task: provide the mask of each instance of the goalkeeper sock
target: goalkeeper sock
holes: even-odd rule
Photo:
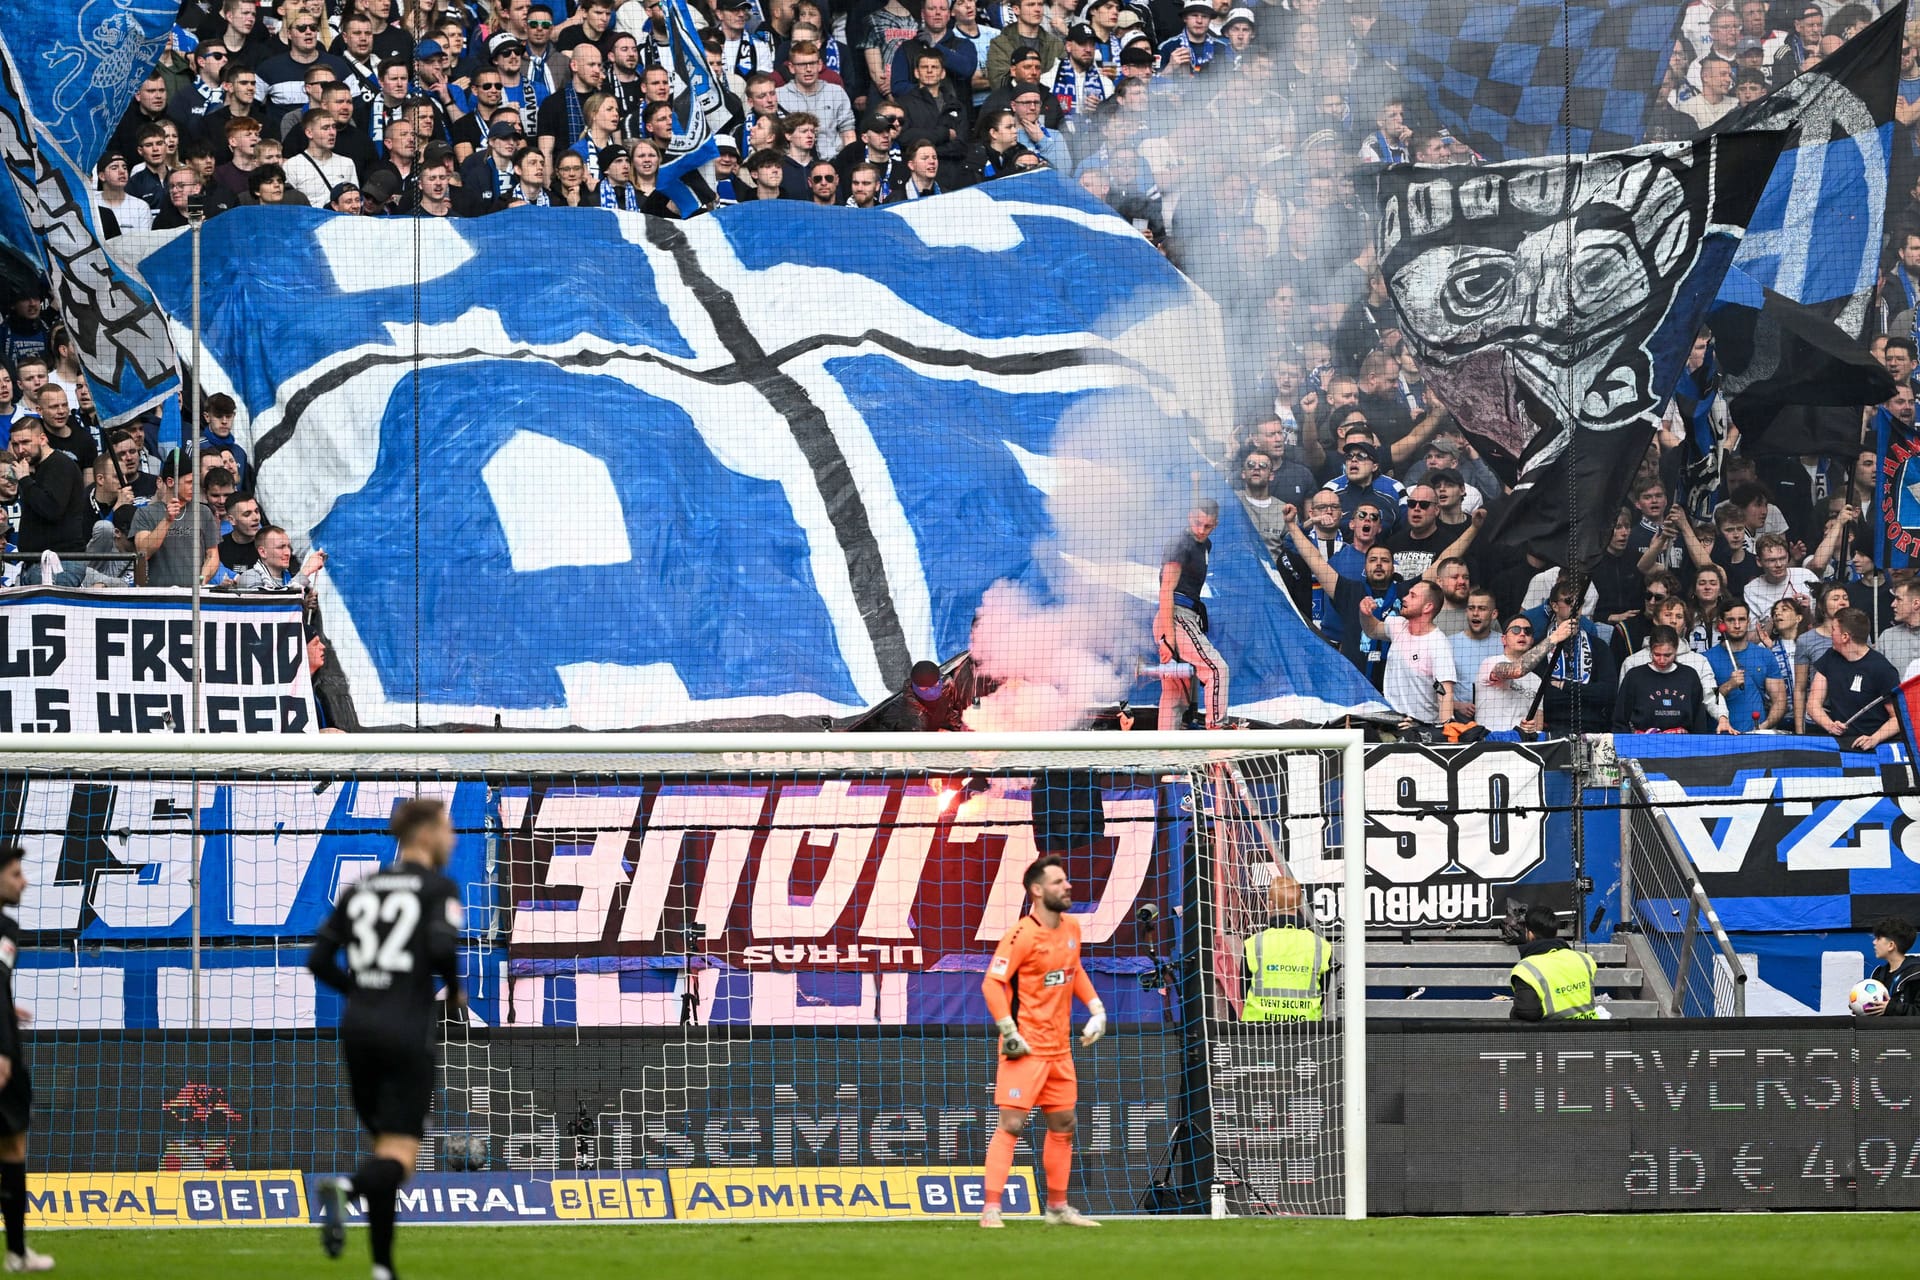
[[[1067,1204],[1067,1189],[1071,1174],[1073,1146],[1073,1134],[1048,1130],[1043,1147],[1043,1164],[1046,1178],[1047,1206],[1052,1209],[1064,1208]]]
[[[354,1179],[353,1190],[365,1202],[372,1260],[375,1266],[391,1268],[395,1228],[397,1191],[406,1178],[404,1166],[392,1159],[369,1158],[361,1166]]]
[[[6,1252],[17,1255],[24,1255],[26,1250],[24,1222],[27,1199],[25,1162],[0,1162],[0,1213],[4,1214]]]
[[[996,1129],[987,1150],[983,1191],[985,1207],[998,1207],[1016,1155],[1017,1136],[1003,1129]]]

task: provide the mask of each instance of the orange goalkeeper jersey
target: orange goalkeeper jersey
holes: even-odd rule
[[[1081,966],[1081,932],[1076,917],[1064,914],[1058,927],[1049,930],[1031,916],[1022,917],[1000,942],[989,965],[985,984],[989,989],[1003,983],[1012,988],[1012,1010],[1019,1029],[1035,1057],[1070,1057],[1072,1003],[1076,994],[1089,1001],[1094,991]],[[995,1004],[990,990],[989,1007]]]

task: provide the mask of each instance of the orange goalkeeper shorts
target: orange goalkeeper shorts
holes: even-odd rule
[[[1073,1060],[1070,1056],[1047,1058],[1030,1055],[1020,1059],[999,1059],[994,1099],[997,1106],[1025,1111],[1037,1106],[1047,1112],[1073,1109],[1077,1103],[1077,1077]]]

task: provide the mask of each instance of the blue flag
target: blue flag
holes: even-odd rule
[[[102,422],[110,425],[136,416],[178,392],[179,384],[165,321],[145,285],[113,261],[102,246],[89,177],[133,91],[154,65],[174,22],[174,10],[137,1],[69,3],[0,5],[0,160],[10,181],[0,184],[0,239],[50,281],[56,308],[71,330]]]
[[[1422,94],[1437,120],[1489,161],[1525,159],[1561,154],[1581,155],[1635,145],[1643,140],[1647,111],[1654,103],[1686,6],[1675,0],[1407,0],[1383,7],[1369,38],[1374,49]]]
[[[704,201],[689,185],[688,178],[716,159],[719,152],[713,131],[725,127],[723,98],[709,73],[703,47],[685,0],[664,0],[668,21],[672,61],[674,129],[667,155],[656,181],[684,219],[699,211]]]
[[[1073,592],[1096,601],[1115,663],[1154,662],[1150,622],[1162,551],[1182,526],[1199,455],[1187,436],[1221,437],[1231,424],[1167,418],[1163,405],[1225,408],[1176,335],[1217,350],[1218,311],[1126,222],[1059,175],[1045,171],[855,217],[797,202],[756,202],[683,223],[603,210],[521,209],[455,222],[364,219],[307,209],[236,209],[206,224],[205,274],[224,283],[204,313],[205,384],[239,401],[236,436],[254,459],[264,506],[298,543],[328,550],[320,603],[363,724],[454,723],[621,728],[849,716],[900,689],[914,660],[948,658],[969,647],[983,597],[1002,582],[1041,602]],[[1237,502],[1223,501],[1212,603],[1237,713],[1268,720],[1324,720],[1381,706],[1376,692],[1299,618]],[[1063,553],[1056,491],[1076,474],[1073,440],[1088,416],[1155,427],[1142,452],[1176,483],[1168,499]],[[139,264],[170,312],[190,303],[188,244],[175,236]],[[529,236],[557,261],[594,264],[591,272],[525,272]],[[380,263],[443,264],[420,288]],[[804,311],[791,301],[796,272],[815,285]],[[265,234],[288,255],[258,253]]]
[[[1841,406],[1874,403],[1891,393],[1866,358],[1849,363],[1836,353],[1864,337],[1879,275],[1906,4],[1896,5],[1831,56],[1766,97],[1727,116],[1713,130],[1717,133],[1783,128],[1797,131],[1776,164],[1708,317],[1723,364],[1723,392],[1732,398],[1743,437],[1755,444],[1782,406]],[[1798,418],[1769,451],[1792,454],[1830,451]],[[1826,321],[1829,333],[1812,328]]]

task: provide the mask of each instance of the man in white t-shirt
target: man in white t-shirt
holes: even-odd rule
[[[1544,729],[1544,714],[1533,708],[1541,677],[1531,672],[1576,633],[1577,623],[1571,618],[1559,622],[1545,639],[1536,644],[1531,621],[1523,613],[1512,616],[1501,633],[1502,653],[1484,660],[1476,674],[1476,721],[1490,731],[1524,730],[1538,732]]]
[[[1359,621],[1370,638],[1389,640],[1382,691],[1389,704],[1408,720],[1434,728],[1452,720],[1455,674],[1450,637],[1438,630],[1435,620],[1444,600],[1437,585],[1424,579],[1406,590],[1400,614],[1381,619],[1374,617],[1375,602],[1369,595],[1359,602]]]
[[[1782,599],[1791,598],[1798,600],[1811,612],[1818,579],[1812,571],[1791,565],[1791,555],[1785,538],[1777,534],[1766,534],[1759,539],[1756,547],[1761,576],[1748,582],[1743,593],[1751,618],[1769,618],[1774,605]]]
[[[302,117],[302,127],[308,142],[305,150],[287,159],[283,165],[287,184],[306,196],[312,208],[324,208],[331,202],[333,188],[341,184],[357,182],[357,172],[352,161],[334,151],[339,124],[331,113],[317,109],[306,112]]]

